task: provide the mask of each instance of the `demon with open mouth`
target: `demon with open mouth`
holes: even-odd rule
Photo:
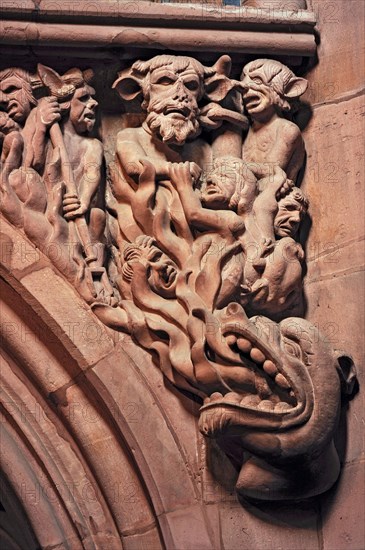
[[[152,353],[154,359],[165,375],[176,386],[202,398],[199,423],[201,434],[217,440],[236,463],[239,454],[240,470],[236,488],[242,497],[269,500],[292,499],[314,496],[330,488],[338,477],[340,465],[333,441],[340,411],[341,393],[351,394],[356,378],[351,358],[334,351],[314,325],[299,317],[289,317],[278,323],[262,316],[248,317],[243,306],[234,300],[225,307],[216,307],[222,286],[222,266],[242,253],[242,243],[223,230],[208,233],[194,231],[194,223],[200,223],[199,208],[208,215],[201,203],[193,219],[189,219],[189,208],[185,209],[187,219],[185,224],[173,224],[168,212],[161,210],[151,211],[150,205],[155,203],[158,186],[153,165],[144,160],[144,169],[132,202],[139,229],[153,228],[154,237],[142,234],[125,246],[119,260],[119,274],[115,279],[122,298],[117,308],[95,303],[92,307],[100,319],[110,327],[128,332],[138,344]],[[164,189],[170,193],[178,178],[188,173],[188,165],[171,165],[171,181]],[[182,187],[189,194],[195,192],[183,182]],[[221,215],[215,208],[211,216]]]
[[[123,99],[142,96],[146,119],[141,127],[122,130],[117,138],[116,157],[118,177],[112,172],[116,242],[114,281],[122,297],[117,308],[95,302],[92,307],[101,320],[112,328],[128,332],[140,346],[148,350],[166,377],[178,387],[201,397],[199,428],[206,437],[215,438],[240,470],[236,486],[241,497],[271,500],[306,498],[323,492],[333,485],[339,474],[339,459],[333,442],[343,393],[351,394],[356,380],[352,359],[334,350],[315,326],[300,317],[302,298],[302,266],[305,253],[298,239],[298,230],[308,208],[309,201],[295,183],[304,159],[304,143],[298,127],[282,115],[305,90],[308,82],[277,61],[258,59],[244,67],[240,83],[229,78],[230,61],[225,55],[210,69],[191,58],[164,55],[138,63],[121,73],[114,86]],[[239,157],[220,155],[214,139],[223,139],[235,124],[243,128],[246,114],[251,122]],[[230,94],[242,94],[237,111],[228,116],[225,102]],[[219,135],[205,133],[220,126]],[[203,164],[209,158],[210,168]]]
[[[224,54],[210,67],[191,57],[165,54],[134,63],[120,72],[112,87],[124,101],[141,99],[141,125],[130,127],[123,121],[116,137],[115,162],[108,165],[108,182],[105,178],[102,142],[90,134],[96,123],[96,92],[90,84],[91,72],[73,68],[62,75],[40,64],[34,77],[19,68],[0,71],[0,158],[0,212],[42,250],[56,244],[60,259],[50,259],[76,287],[105,325],[131,334],[136,344],[148,351],[165,376],[176,386],[201,399],[199,426],[203,436],[216,439],[240,470],[236,486],[241,497],[268,500],[294,499],[313,496],[330,488],[339,475],[339,459],[333,442],[339,416],[342,393],[351,395],[357,380],[351,357],[334,350],[315,326],[303,318],[303,267],[305,254],[299,233],[310,202],[297,181],[306,154],[301,132],[288,113],[307,88],[307,82],[278,61],[257,58],[244,66],[240,81],[230,78],[231,59]]]

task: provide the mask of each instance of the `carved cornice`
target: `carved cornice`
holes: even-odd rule
[[[172,5],[138,2],[124,4],[104,2],[92,3],[86,2],[75,5],[67,3],[59,5],[54,2],[39,2],[36,10],[33,2],[28,1],[17,4],[13,2],[8,5],[2,3],[0,10],[2,20],[0,28],[1,44],[6,45],[29,45],[88,47],[134,47],[158,50],[173,49],[179,51],[225,51],[229,53],[245,53],[265,55],[314,56],[316,51],[315,28],[316,21],[314,13],[306,10],[281,10],[246,8],[221,7],[201,5]]]

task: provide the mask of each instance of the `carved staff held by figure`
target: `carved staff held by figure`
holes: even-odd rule
[[[87,274],[90,278],[89,280],[91,289],[96,299],[109,302],[114,304],[116,300],[113,296],[113,290],[111,286],[104,267],[100,266],[94,248],[89,229],[84,214],[78,215],[68,220],[75,224],[79,238],[85,254],[85,261],[87,265]],[[75,199],[79,202],[79,192],[75,180],[68,152],[66,148],[63,134],[59,123],[55,122],[49,129],[50,137],[54,148],[58,148],[60,152],[62,177],[66,186],[67,196]],[[42,82],[54,97],[61,103],[69,101],[75,90],[74,84],[64,82],[56,72],[48,67],[38,64],[38,73]]]

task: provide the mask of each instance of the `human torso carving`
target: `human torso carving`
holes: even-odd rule
[[[303,248],[296,238],[309,202],[296,183],[304,161],[304,144],[299,128],[282,113],[290,111],[291,101],[304,93],[307,83],[277,61],[257,59],[244,67],[240,81],[230,79],[230,59],[224,55],[210,68],[191,57],[164,55],[137,62],[120,73],[113,86],[125,102],[140,96],[146,116],[140,127],[120,130],[115,139],[115,159],[108,167],[109,183],[106,187],[102,142],[90,135],[94,126],[97,103],[88,72],[72,69],[61,76],[48,67],[39,66],[36,78],[19,69],[0,72],[0,135],[2,142],[1,212],[39,246],[78,289],[100,319],[110,327],[130,333],[138,344],[152,353],[164,373],[174,384],[205,399],[200,421],[201,432],[211,437],[240,435],[243,448],[253,454],[248,466],[243,466],[238,486],[243,495],[266,498],[260,483],[273,488],[273,499],[303,496],[297,486],[288,486],[294,463],[302,466],[313,483],[310,495],[328,489],[337,474],[322,482],[317,473],[333,458],[326,430],[340,396],[334,355],[324,341],[311,335],[312,326],[300,318],[285,320],[288,316],[301,315]],[[330,405],[323,414],[316,414],[324,381],[332,377]],[[224,139],[233,126],[243,139],[229,156]],[[32,82],[42,85],[43,97],[37,101],[32,92]],[[50,253],[52,243],[58,246],[61,254],[55,259]],[[257,473],[257,484],[249,479],[250,468]],[[351,372],[341,383],[351,385]],[[321,357],[321,368],[311,361]],[[261,435],[268,435],[263,449]]]

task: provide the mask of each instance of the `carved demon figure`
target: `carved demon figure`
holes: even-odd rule
[[[295,498],[317,494],[329,488],[338,476],[340,464],[332,442],[339,410],[341,382],[345,393],[351,389],[355,376],[352,369],[342,372],[338,356],[309,322],[290,316],[301,311],[303,248],[297,240],[300,225],[308,208],[308,199],[294,183],[304,160],[304,144],[299,128],[282,114],[306,91],[307,83],[278,61],[260,59],[245,65],[240,82],[229,79],[230,62],[225,55],[212,67],[206,68],[193,58],[161,55],[144,62],[139,61],[121,73],[113,86],[124,100],[141,96],[146,118],[141,127],[122,130],[117,136],[116,163],[111,174],[114,202],[120,230],[117,284],[122,299],[116,309],[95,302],[94,311],[108,326],[129,332],[141,346],[154,353],[163,372],[176,385],[204,398],[199,427],[206,436],[218,438],[230,455],[238,447],[246,453],[237,484],[238,491],[244,496],[267,499]],[[251,124],[243,141],[242,157],[218,157],[205,131],[227,121],[245,128],[243,109],[224,110],[220,102],[233,90],[239,90]]]
[[[291,111],[291,102],[301,96],[307,90],[307,82],[304,78],[296,77],[290,69],[278,61],[263,59],[258,59],[247,64],[243,70],[241,83],[244,106],[252,122],[243,145],[243,158],[248,162],[258,163],[264,165],[266,169],[272,165],[279,165],[286,173],[288,178],[295,182],[299,171],[303,164],[305,152],[303,139],[299,128],[292,122],[283,117],[283,113]]]
[[[244,65],[241,81],[230,78],[231,60],[226,54],[209,67],[192,57],[167,54],[136,62],[120,73],[112,86],[125,102],[140,98],[143,122],[139,127],[124,127],[116,135],[115,160],[108,167],[108,185],[104,178],[103,143],[93,135],[97,103],[89,72],[74,68],[61,75],[40,64],[35,75],[13,68],[0,72],[1,213],[49,256],[107,326],[131,334],[136,344],[146,349],[169,381],[201,399],[199,426],[203,435],[216,439],[240,470],[236,488],[242,497],[271,500],[309,497],[327,490],[339,475],[339,460],[333,442],[343,393],[351,395],[356,379],[353,363],[347,355],[335,351],[313,325],[300,317],[303,311],[302,283],[304,258],[300,227],[310,205],[297,180],[306,154],[300,130],[288,115],[308,84],[277,60],[259,59]],[[57,257],[50,255],[50,245],[56,245]]]

